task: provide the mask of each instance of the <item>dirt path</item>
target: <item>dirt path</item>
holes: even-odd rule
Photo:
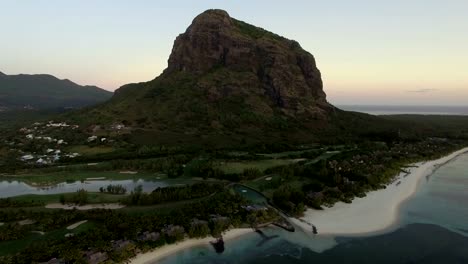
[[[35,223],[36,221],[28,219],[20,221],[17,223],[22,226],[25,225],[30,225]]]

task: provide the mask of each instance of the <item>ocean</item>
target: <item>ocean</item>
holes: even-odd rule
[[[292,263],[296,264],[317,263],[468,263],[468,154],[464,154],[444,165],[432,174],[424,179],[415,195],[401,205],[400,210],[400,218],[396,230],[386,234],[364,237],[325,237],[320,235],[312,237],[299,231],[291,233],[275,228],[268,228],[264,230],[266,236],[277,235],[279,237],[263,243],[259,235],[254,233],[225,242],[226,249],[224,253],[218,255],[209,245],[196,247],[181,251],[157,263],[165,264],[188,263],[213,263],[240,264],[257,263],[261,264]]]
[[[410,114],[433,115],[468,115],[468,106],[385,106],[363,105],[337,105],[338,108],[349,111],[360,112],[366,113],[374,115],[387,115]]]

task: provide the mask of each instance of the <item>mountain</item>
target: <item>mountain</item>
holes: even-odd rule
[[[117,90],[111,100],[100,106],[73,116],[77,120],[103,125],[120,122],[132,128],[132,138],[134,142],[144,144],[197,144],[226,146],[231,145],[267,143],[292,143],[315,142],[326,137],[336,139],[329,132],[342,132],[350,124],[357,126],[368,123],[374,118],[368,115],[348,113],[337,109],[327,102],[320,73],[316,65],[314,57],[296,42],[230,17],[228,13],[222,10],[207,10],[196,17],[186,31],[176,38],[168,62],[168,66],[158,78],[148,82],[125,85]]]
[[[30,108],[37,109],[65,108],[70,107],[74,108],[92,105],[102,102],[108,99],[112,96],[111,92],[99,88],[95,86],[81,86],[66,79],[62,80],[50,75],[27,75],[23,74],[17,75],[7,75],[0,72],[0,107],[10,109]]]

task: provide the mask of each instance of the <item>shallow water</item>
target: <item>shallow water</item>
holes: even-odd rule
[[[100,187],[106,188],[109,184],[124,186],[128,192],[132,191],[136,187],[140,185],[142,186],[144,192],[150,192],[159,187],[166,187],[164,186],[174,185],[165,181],[149,181],[141,179],[130,180],[107,180],[77,181],[70,183],[65,182],[50,186],[32,186],[20,181],[0,181],[0,198],[19,196],[19,195],[34,194],[42,195],[49,194],[68,193],[75,192],[80,189],[84,189],[91,192],[99,192]]]
[[[465,154],[453,160],[440,168],[433,174],[426,178],[420,185],[416,194],[401,207],[401,224],[418,223],[426,223],[439,225],[456,232],[460,232],[460,229],[464,230],[468,230],[468,155]]]
[[[267,203],[267,201],[265,197],[261,194],[249,188],[237,184],[233,186],[233,189],[239,194],[248,200],[254,203],[259,204],[263,204]]]
[[[196,247],[182,251],[157,263],[169,264],[182,263],[228,263],[232,264],[261,263],[273,264],[280,263],[407,263],[468,263],[468,155],[463,155],[444,165],[422,182],[416,194],[401,206],[400,220],[398,224],[399,228],[392,233],[360,238],[352,237],[337,237],[311,236],[300,231],[293,233],[274,228],[268,228],[263,231],[268,235],[278,235],[280,237],[261,244],[262,239],[254,233],[226,242],[226,251],[222,254],[217,254],[209,245]]]

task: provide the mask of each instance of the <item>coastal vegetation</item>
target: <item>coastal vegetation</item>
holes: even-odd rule
[[[119,194],[126,194],[127,190],[126,188],[121,185],[113,185],[111,184],[106,187],[107,188],[101,187],[100,187],[99,191],[102,193]]]
[[[196,184],[179,187],[170,187],[158,188],[148,194],[143,192],[141,186],[139,186],[132,191],[129,196],[124,199],[122,203],[129,205],[152,205],[170,202],[175,202],[185,200],[189,200],[209,196],[214,194],[219,191],[223,191],[223,185],[221,184],[195,183]]]
[[[8,224],[0,228],[4,243],[0,242],[3,253],[2,261],[16,263],[27,263],[47,261],[53,256],[68,261],[82,261],[84,253],[91,249],[94,253],[101,252],[106,254],[110,260],[118,262],[123,261],[136,254],[136,248],[145,250],[184,239],[186,230],[189,237],[204,237],[210,235],[219,235],[229,227],[238,227],[248,222],[258,224],[270,221],[278,216],[271,210],[258,212],[248,211],[242,207],[248,203],[240,196],[226,191],[222,191],[207,199],[187,204],[166,213],[152,212],[143,214],[130,214],[122,212],[108,210],[70,211],[65,214],[58,210],[43,211],[39,212],[19,210],[0,211],[0,221]],[[53,232],[60,234],[60,230],[69,224],[86,219],[94,224],[90,228],[70,236],[58,236],[53,239],[49,236],[45,239],[36,238],[31,244],[23,244],[19,247],[11,247],[9,243],[22,237],[37,236],[27,231],[34,230],[39,230],[46,235]],[[24,219],[35,219],[23,227],[9,228]],[[110,241],[121,241],[116,243]]]

